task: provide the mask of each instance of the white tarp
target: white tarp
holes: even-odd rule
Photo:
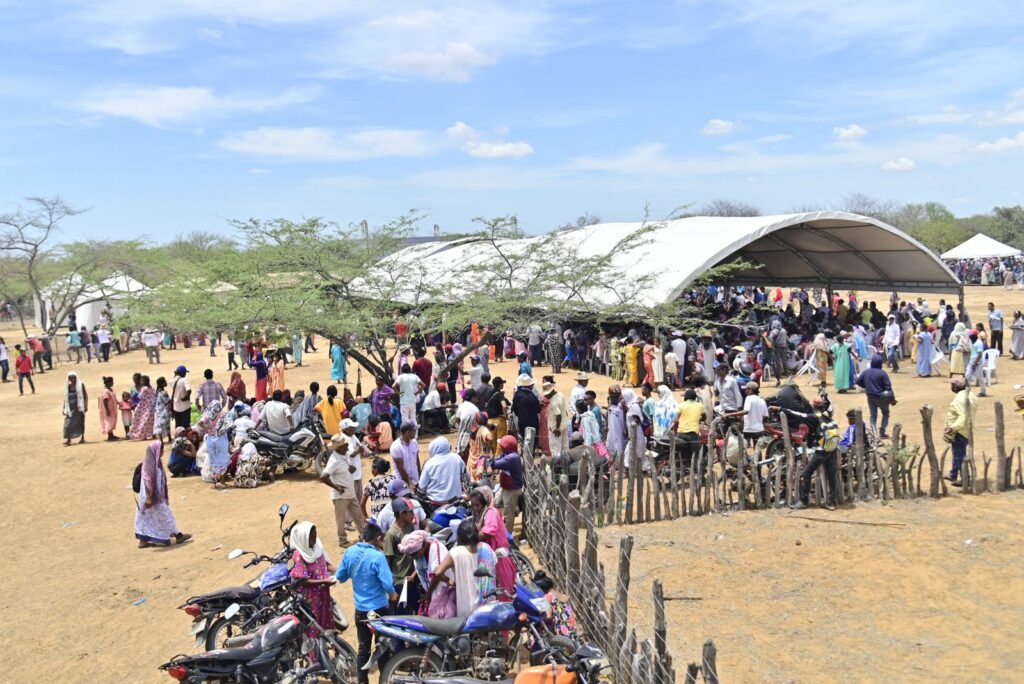
[[[961,259],[990,258],[1017,256],[1021,255],[1022,251],[1002,243],[982,233],[978,233],[956,247],[942,254],[942,259],[950,260]]]
[[[800,214],[753,217],[691,217],[660,223],[631,250],[618,252],[614,248],[640,228],[642,223],[603,223],[557,234],[555,240],[578,247],[580,258],[612,253],[615,267],[624,272],[627,282],[632,275],[652,273],[657,275],[655,284],[643,293],[641,304],[656,305],[679,297],[693,281],[711,268],[739,256],[762,266],[738,274],[733,279],[736,283],[787,286],[831,286],[836,289],[900,291],[958,292],[961,283],[936,255],[904,232],[871,218],[843,212],[813,212]],[[395,253],[384,267],[393,272],[408,267],[436,282],[443,282],[454,293],[474,287],[459,276],[465,266],[488,258],[488,246],[473,238],[455,241],[423,244]],[[597,299],[614,304],[614,294],[597,294]],[[544,238],[534,237],[516,241],[524,246]]]

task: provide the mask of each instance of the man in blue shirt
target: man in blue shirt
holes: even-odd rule
[[[965,376],[969,387],[972,380],[976,380],[979,388],[978,396],[983,397],[987,396],[987,379],[984,373],[984,358],[985,344],[980,338],[977,333],[972,331],[970,335],[971,345],[971,351]]]
[[[393,576],[382,549],[383,533],[379,527],[371,523],[364,528],[361,541],[345,551],[336,574],[337,580],[342,583],[351,580],[353,588],[358,645],[357,662],[359,684],[368,684],[368,673],[362,669],[370,657],[373,636],[366,622],[368,613],[372,611],[382,615],[390,613],[390,604],[397,602],[398,597],[394,590]]]

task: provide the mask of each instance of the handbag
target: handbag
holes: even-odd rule
[[[610,453],[604,441],[597,441],[593,446],[596,457],[607,458],[609,457]]]

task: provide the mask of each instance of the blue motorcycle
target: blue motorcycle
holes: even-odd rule
[[[516,582],[514,597],[498,588],[494,595],[507,595],[512,602],[493,601],[480,605],[466,618],[435,619],[413,615],[393,616],[371,615],[366,624],[377,637],[378,647],[364,669],[368,670],[381,661],[381,684],[392,682],[415,682],[425,675],[450,677],[465,676],[496,680],[504,678],[514,664],[521,645],[529,644],[535,665],[550,657],[552,651],[560,652],[560,648],[551,649],[544,625],[551,609],[543,591],[531,582]]]

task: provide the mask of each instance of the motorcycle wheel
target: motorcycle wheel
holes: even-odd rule
[[[530,559],[521,552],[514,549],[510,549],[510,555],[516,565],[517,573],[527,581],[531,581],[535,573],[535,569]]]
[[[354,648],[345,640],[335,637],[329,641],[329,655],[334,671],[331,675],[331,680],[336,684],[356,684],[358,677],[357,654]]]
[[[577,651],[577,644],[570,638],[559,635],[547,636],[546,640],[548,647],[557,651],[551,655],[560,663],[570,663],[570,657]],[[542,665],[546,663],[542,662],[535,665]]]
[[[223,642],[232,637],[239,636],[242,632],[236,622],[222,616],[221,615],[208,629],[206,633],[206,651],[224,648]]]
[[[322,474],[323,469],[325,468],[330,455],[328,450],[324,449],[321,453],[316,456],[313,460],[315,471],[318,477]]]
[[[423,658],[424,652],[422,648],[408,648],[400,651],[389,658],[381,670],[380,684],[389,684],[397,675],[400,682],[407,682],[412,677],[420,677],[431,673],[440,674],[442,665],[440,660],[434,653],[429,653],[427,657],[428,664],[427,669],[423,669],[420,664]]]

